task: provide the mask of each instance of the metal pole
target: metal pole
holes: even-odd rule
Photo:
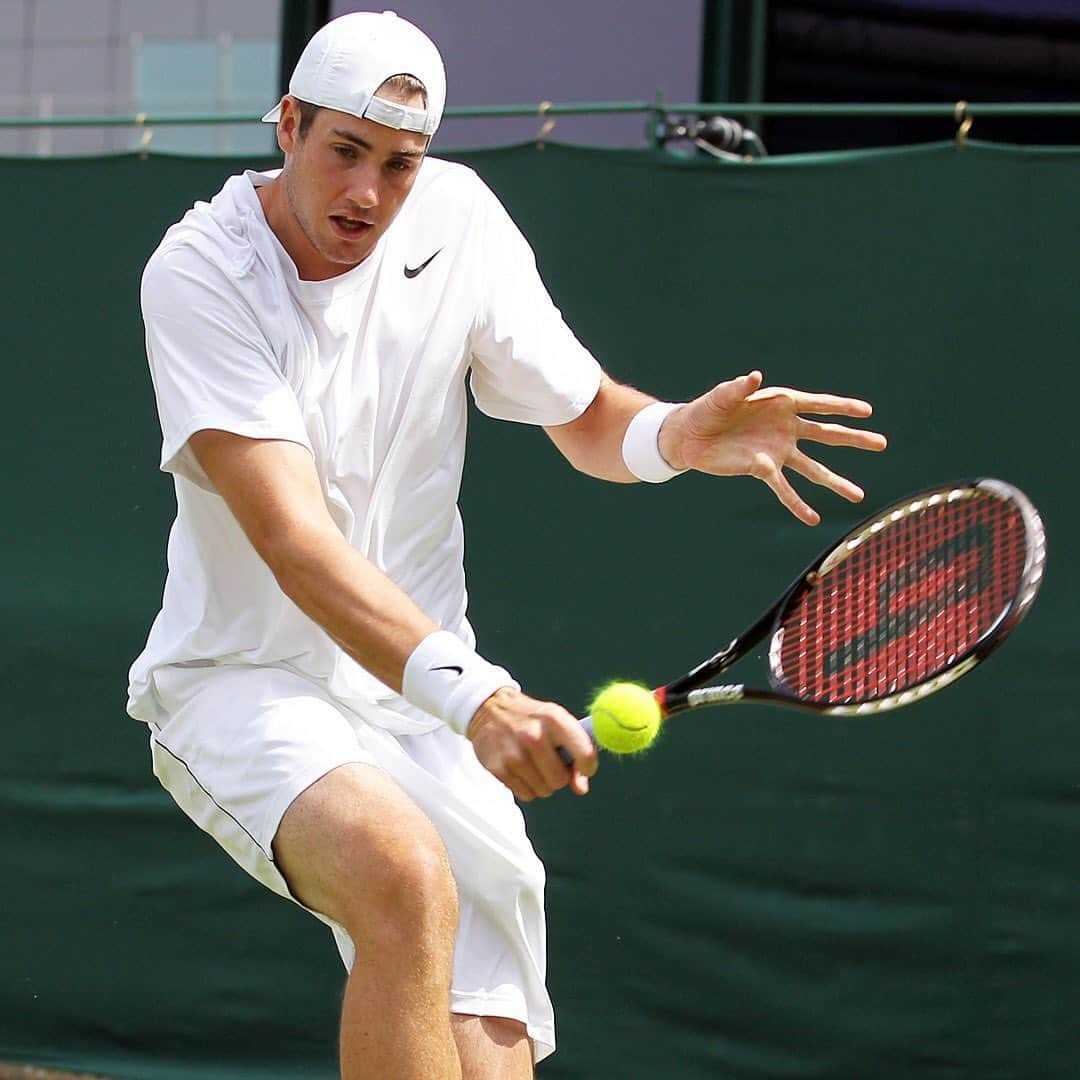
[[[303,48],[314,33],[330,19],[330,0],[283,0],[281,23],[279,71],[279,90],[282,95],[287,92],[289,79]]]
[[[703,0],[702,38],[699,83],[699,99],[703,101],[724,101],[732,99],[732,80],[733,0]]]
[[[756,103],[765,101],[768,16],[768,0],[752,0],[752,6],[748,45],[747,101]],[[761,135],[761,114],[750,114],[749,125],[754,131]]]
[[[703,32],[699,94],[701,101],[730,101],[751,103],[762,102],[765,94],[768,24],[768,0],[704,0]],[[756,130],[761,123],[761,116],[755,113],[747,118],[747,123]]]

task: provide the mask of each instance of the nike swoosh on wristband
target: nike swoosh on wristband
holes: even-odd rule
[[[439,249],[425,261],[415,268],[411,268],[406,264],[404,268],[404,274],[406,278],[412,279],[419,275],[434,259],[443,249]]]
[[[432,667],[428,671],[439,671],[444,670],[456,672],[459,675],[463,675],[463,667],[456,665],[448,665],[444,666]]]

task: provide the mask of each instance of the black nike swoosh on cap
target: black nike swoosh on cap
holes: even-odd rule
[[[434,259],[443,249],[439,249],[416,268],[411,268],[406,264],[404,268],[404,273],[405,277],[410,279],[414,278],[422,272]]]
[[[430,671],[439,671],[444,670],[456,672],[459,676],[463,674],[463,667],[456,665],[447,665],[428,668]]]

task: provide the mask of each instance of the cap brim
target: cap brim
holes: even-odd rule
[[[262,117],[262,122],[267,123],[276,123],[279,121],[281,114],[281,105],[280,103]]]

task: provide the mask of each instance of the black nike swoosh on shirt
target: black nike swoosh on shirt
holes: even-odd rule
[[[453,671],[459,675],[463,675],[463,667],[456,665],[447,665],[445,666],[432,667],[428,669],[431,671],[438,671],[442,670]]]
[[[404,270],[405,277],[411,279],[419,275],[434,259],[443,249],[439,249],[425,261],[418,266],[414,268],[405,265]]]

